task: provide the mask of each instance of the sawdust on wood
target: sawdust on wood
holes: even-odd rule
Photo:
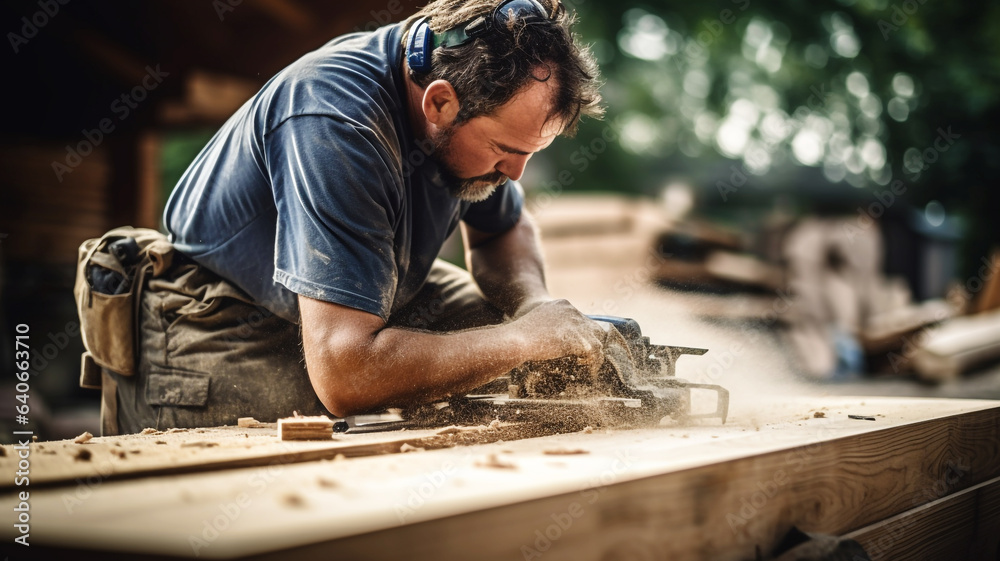
[[[85,432],[74,438],[73,442],[77,444],[82,444],[87,442],[93,438],[93,435],[89,432]]]
[[[293,508],[302,508],[306,506],[305,499],[300,495],[296,493],[288,493],[281,497],[282,503],[287,506]]]
[[[502,469],[509,469],[513,470],[518,468],[515,464],[503,461],[494,453],[490,453],[485,459],[477,461],[475,465],[479,467]]]
[[[815,411],[813,415],[814,418],[825,418],[825,413],[821,411]]]
[[[212,447],[219,446],[219,442],[209,441],[194,441],[188,442],[181,443],[180,447],[186,447],[207,448]]]
[[[591,453],[587,450],[581,449],[559,448],[555,448],[553,449],[549,449],[543,450],[543,454],[550,455],[573,455],[587,454]]]

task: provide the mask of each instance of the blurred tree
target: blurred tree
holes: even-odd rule
[[[575,139],[562,140],[548,151],[545,190],[592,189],[657,194],[671,178],[681,178],[698,191],[701,206],[722,215],[737,216],[784,201],[799,209],[854,213],[879,200],[898,212],[909,206],[920,209],[932,226],[951,216],[963,219],[966,234],[961,275],[973,275],[990,246],[1000,244],[1000,230],[993,222],[1000,213],[1000,192],[990,187],[1000,172],[1000,148],[993,130],[1000,117],[1000,2],[952,3],[939,0],[728,0],[700,2],[565,0],[581,17],[580,32],[600,59],[609,111],[606,121],[585,123]]]

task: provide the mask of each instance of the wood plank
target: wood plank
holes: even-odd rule
[[[261,423],[256,427],[219,427],[199,429],[172,429],[141,434],[94,438],[81,445],[68,440],[33,443],[31,483],[34,487],[69,483],[81,479],[115,480],[158,475],[188,473],[275,464],[286,464],[336,458],[399,453],[406,446],[416,449],[434,449],[459,445],[515,439],[522,434],[554,434],[559,428],[508,424],[496,426],[414,430],[377,433],[328,435],[326,441],[291,442],[279,440],[276,423]],[[0,460],[0,473],[15,473],[18,459],[13,445],[6,445]],[[0,479],[0,492],[14,488],[14,478]],[[86,459],[80,456],[85,449]]]
[[[969,561],[996,561],[1000,546],[1000,477],[991,480],[920,506],[898,515],[850,533],[846,537],[857,540],[862,545],[873,561],[907,561],[915,559],[926,561],[952,561],[958,559]],[[947,488],[948,482],[961,475],[960,467],[951,474],[928,489],[928,493],[936,495]]]
[[[1000,477],[1000,403],[987,401],[812,397],[760,405],[781,422],[765,423],[735,415],[732,425],[667,426],[653,429],[580,433],[408,454],[290,465],[279,463],[248,469],[32,491],[33,546],[188,557],[228,558],[252,555],[256,558],[461,559],[502,559],[605,560],[610,558],[741,561],[771,550],[792,524],[806,531],[841,535],[907,511],[932,499],[926,492],[938,481],[948,481],[946,493],[954,493]],[[876,422],[850,420],[847,414],[872,413]],[[11,536],[12,526],[0,516],[0,534]],[[587,453],[550,455],[553,450],[580,450]],[[945,479],[959,465],[963,475]]]

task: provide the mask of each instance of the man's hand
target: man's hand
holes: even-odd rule
[[[606,326],[587,317],[565,300],[554,300],[535,304],[531,310],[512,323],[533,345],[531,360],[545,360],[571,356],[577,357],[581,363],[586,364],[596,371],[604,362],[603,343],[607,335]]]

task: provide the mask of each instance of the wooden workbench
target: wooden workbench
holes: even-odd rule
[[[433,431],[368,435],[322,443],[281,443],[270,429],[223,428],[68,442],[35,443],[32,447],[38,485],[30,487],[30,552],[62,555],[73,549],[74,559],[149,556],[221,558],[365,559],[752,560],[758,550],[766,556],[790,527],[859,539],[874,559],[996,559],[1000,537],[1000,401],[830,397],[782,400],[761,406],[755,414],[736,412],[724,428],[717,421],[629,430],[599,429],[511,441],[503,426],[437,435]],[[18,533],[13,528],[14,487],[5,479],[1,525],[5,549],[23,556],[26,549],[8,545]],[[7,445],[0,469],[13,474],[13,449]],[[82,448],[92,452],[87,460],[73,459]],[[849,413],[874,417],[874,421],[849,419]]]

